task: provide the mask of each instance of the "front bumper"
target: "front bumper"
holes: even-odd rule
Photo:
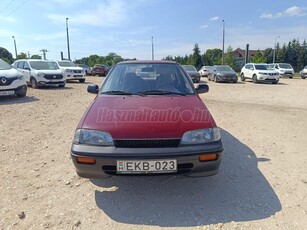
[[[66,80],[78,80],[85,79],[85,75],[83,74],[79,74],[73,73],[71,74],[67,74],[66,76]]]
[[[168,175],[173,175],[180,174],[198,177],[199,176],[211,176],[218,173],[223,153],[222,141],[215,142],[204,145],[200,145],[168,148],[127,148],[105,147],[73,144],[71,150],[71,156],[78,175],[87,178],[105,178],[110,176],[123,175],[121,174],[117,174],[116,169],[116,160],[152,160],[173,159],[177,159],[177,173],[171,173]],[[200,154],[204,154],[207,153],[214,153],[218,154],[218,159],[213,161],[201,162],[199,160]],[[79,164],[76,159],[78,157],[92,157],[96,159],[96,163],[92,165],[88,164]],[[136,174],[140,176],[145,174]],[[149,174],[153,176],[158,174]]]
[[[221,76],[217,75],[216,77],[217,81],[226,82],[232,82],[236,81],[236,78],[238,77],[234,76]]]
[[[52,81],[38,81],[38,84],[43,86],[56,85],[63,85],[67,82],[65,81],[54,80]]]
[[[295,73],[280,73],[280,77],[286,77],[293,78],[294,74]]]
[[[18,91],[24,88],[28,88],[27,87],[26,83],[25,85],[22,85],[17,87],[11,88],[13,87],[7,87],[5,88],[1,87],[0,90],[0,96],[8,96],[15,95],[17,91]]]

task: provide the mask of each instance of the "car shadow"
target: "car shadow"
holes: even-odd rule
[[[95,198],[97,206],[114,221],[131,224],[146,225],[153,225],[163,227],[189,227],[222,223],[228,223],[232,221],[252,221],[267,218],[281,210],[281,204],[277,196],[272,187],[258,168],[258,164],[264,164],[270,159],[262,158],[257,158],[254,152],[247,146],[226,131],[222,130],[222,134],[224,146],[224,155],[220,171],[218,175],[212,177],[198,178],[159,176],[145,177],[113,177],[103,180],[93,179],[90,181],[101,188],[95,191]]]
[[[0,96],[0,105],[9,104],[20,104],[34,102],[40,100],[34,96],[16,97],[18,96]]]

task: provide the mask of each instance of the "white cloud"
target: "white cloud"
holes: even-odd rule
[[[208,28],[208,25],[204,25],[200,26],[200,28],[204,29]]]
[[[219,19],[219,16],[214,16],[216,17],[212,17],[208,20],[215,21]]]
[[[109,1],[92,6],[91,9],[85,10],[83,11],[81,10],[68,16],[67,14],[50,14],[46,16],[52,20],[56,23],[63,23],[66,17],[69,17],[69,23],[103,27],[108,26],[117,26],[122,25],[128,20],[129,14],[129,9],[133,6],[128,5],[124,2],[119,0],[109,0]]]
[[[283,12],[279,12],[275,14],[269,13],[263,13],[260,17],[260,18],[267,19],[272,19],[284,17],[304,16],[306,15],[306,13],[307,9],[303,7],[302,8],[295,6],[294,6],[287,9]]]

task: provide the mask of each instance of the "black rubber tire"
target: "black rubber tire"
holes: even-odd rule
[[[38,84],[35,78],[32,77],[30,80],[31,86],[33,89],[37,89],[38,88]]]
[[[27,92],[27,87],[23,87],[20,89],[15,91],[16,96],[19,97],[25,97]]]
[[[243,73],[240,75],[241,81],[245,81],[245,78]]]
[[[81,83],[84,83],[85,81],[85,79],[79,79],[80,84]]]
[[[253,82],[253,83],[257,83],[257,75],[255,73],[252,78]]]
[[[216,76],[214,76],[214,82],[217,83],[218,81]]]
[[[237,83],[238,82],[238,78],[236,76],[235,79],[233,82],[233,83]]]
[[[272,82],[272,84],[277,84],[278,82],[279,81],[276,81]]]
[[[61,84],[57,86],[60,88],[64,88],[65,86],[65,84]]]

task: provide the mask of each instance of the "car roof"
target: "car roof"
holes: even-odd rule
[[[179,64],[176,62],[172,61],[156,60],[135,60],[131,61],[126,61],[120,62],[117,64]]]

